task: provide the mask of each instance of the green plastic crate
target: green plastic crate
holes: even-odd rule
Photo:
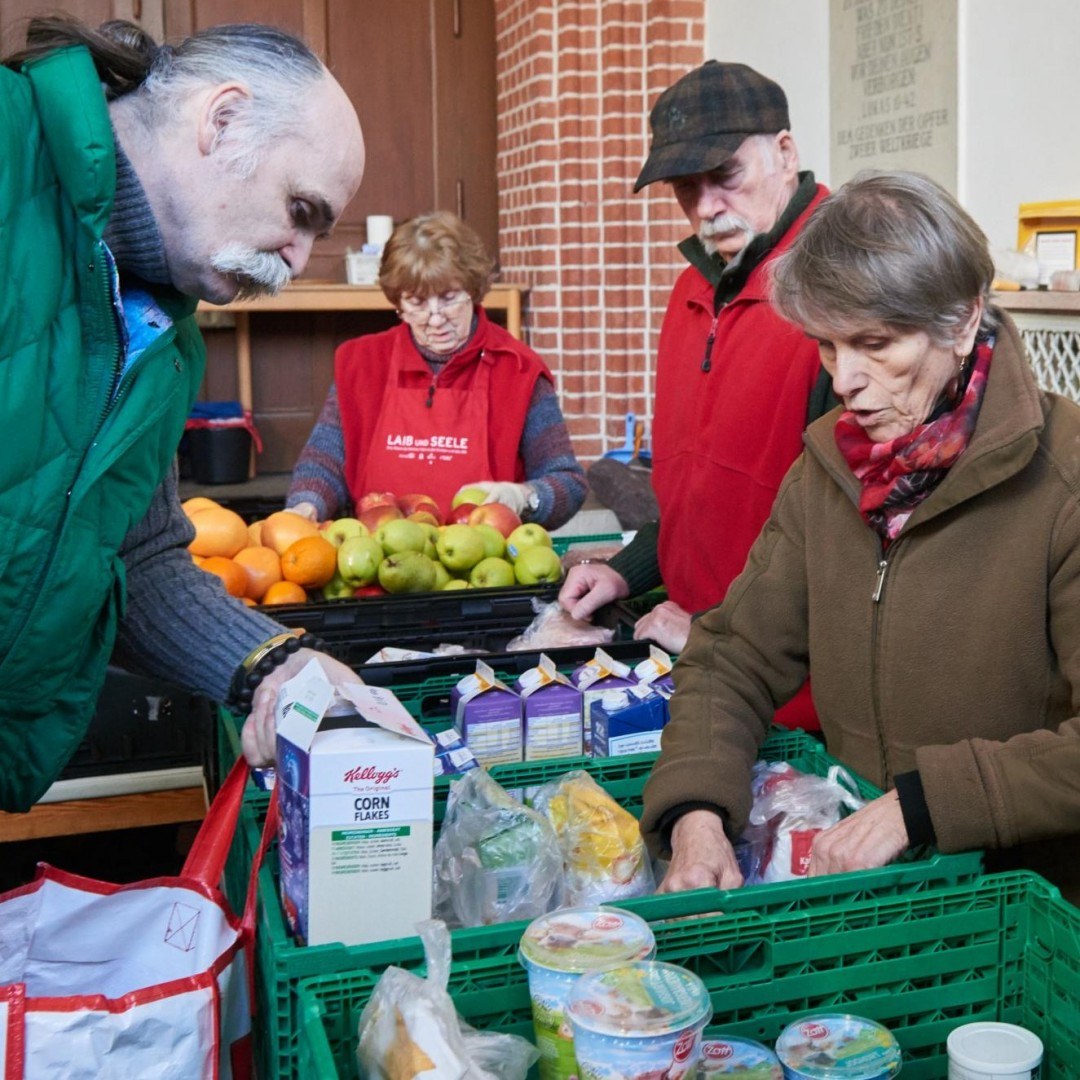
[[[262,1078],[297,1076],[299,1026],[296,991],[302,978],[384,966],[420,947],[416,936],[376,945],[349,946],[330,944],[306,947],[298,945],[288,933],[279,900],[276,849],[272,847],[259,876],[255,982],[259,1030],[255,1050]],[[973,879],[982,870],[979,853],[946,856],[935,853],[918,853],[906,861],[878,870],[811,879],[794,885],[763,885],[729,894],[724,900],[726,910],[752,910],[759,915],[819,904],[898,892],[913,893],[930,887]],[[573,759],[497,766],[490,771],[507,788],[527,787],[555,779],[570,768],[584,768],[627,809],[639,816],[642,790],[656,756],[652,753],[612,759]],[[246,802],[226,869],[225,889],[234,906],[241,899],[269,797],[261,793]],[[776,728],[760,753],[765,760],[786,760],[804,771],[824,775],[835,761],[817,741],[801,732]],[[700,890],[668,897],[649,897],[621,901],[621,906],[669,917],[715,912],[718,895],[715,890]],[[454,953],[485,953],[492,929],[481,927],[453,930]],[[435,821],[443,820],[451,778],[438,778],[435,791]],[[873,785],[859,781],[859,792],[868,798],[881,794]],[[519,937],[526,923],[507,924],[506,933]]]
[[[773,1044],[785,1024],[815,1011],[849,1012],[876,1020],[892,1030],[903,1051],[902,1080],[939,1080],[947,1074],[946,1039],[953,1027],[980,1019],[1019,1023],[1044,1040],[1043,1080],[1076,1080],[1080,1075],[1080,910],[1061,899],[1056,889],[1034,874],[1013,873],[986,877],[961,886],[785,911],[770,916],[731,910],[735,893],[714,895],[714,904],[726,913],[665,922],[664,897],[641,903],[636,909],[653,923],[658,957],[696,971],[710,990],[715,1015],[706,1037],[724,1032]],[[476,1028],[532,1036],[527,980],[516,958],[518,929],[493,928],[469,951],[456,951],[449,986],[460,1015]],[[300,1024],[298,1076],[325,1078],[358,1076],[354,1057],[358,1016],[379,977],[377,969],[306,979],[297,990]],[[380,955],[382,966],[421,967],[420,949],[404,947]]]
[[[623,533],[603,533],[601,534],[588,534],[576,536],[558,537],[552,537],[552,544],[554,551],[562,557],[572,547],[586,544],[622,542]]]

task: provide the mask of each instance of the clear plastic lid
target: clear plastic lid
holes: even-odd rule
[[[655,954],[655,938],[648,924],[636,914],[614,907],[594,906],[560,909],[537,918],[526,928],[520,943],[519,954],[522,959],[536,965],[564,972],[581,973],[647,959]]]
[[[900,1048],[892,1034],[883,1026],[875,1021],[847,1014],[821,1014],[803,1018],[789,1025],[781,1033],[776,1044],[777,1055],[794,1080],[875,1080],[894,1077],[899,1073],[902,1065]]]
[[[737,1076],[742,1080],[784,1080],[782,1067],[775,1053],[760,1042],[740,1037],[721,1035],[704,1040],[702,1044],[699,1072],[702,1080],[731,1075]]]
[[[567,1009],[574,1025],[599,1034],[617,1037],[652,1037],[679,1032],[685,1028],[706,1026],[712,1014],[711,1001],[705,985],[696,975],[677,965],[656,961],[642,961],[628,965],[584,975],[576,983],[570,993]]]

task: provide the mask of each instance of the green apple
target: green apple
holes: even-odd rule
[[[454,495],[451,504],[451,509],[455,508],[464,503],[482,504],[487,497],[487,493],[483,488],[469,486],[461,489]]]
[[[433,561],[435,569],[435,580],[433,586],[433,590],[438,591],[443,590],[452,579],[449,571],[441,562]]]
[[[355,591],[354,586],[346,582],[342,576],[340,570],[336,570],[330,581],[319,590],[324,600],[333,600],[352,597]]]
[[[393,519],[384,523],[375,533],[375,539],[379,542],[387,556],[398,554],[408,551],[423,552],[428,536],[423,527],[418,523],[403,519]]]
[[[425,592],[433,590],[436,574],[435,563],[420,552],[416,551],[405,551],[388,556],[380,563],[378,572],[379,584],[390,594]]]
[[[506,552],[506,542],[502,533],[492,525],[485,524],[470,526],[483,537],[486,557],[504,557]]]
[[[504,559],[496,557],[485,557],[472,570],[469,577],[469,581],[471,585],[482,588],[511,586],[515,584],[514,570],[512,565]]]
[[[358,535],[345,540],[338,550],[338,572],[346,584],[354,588],[369,585],[376,581],[378,573],[378,567],[384,556],[382,548],[376,539],[368,535]]]
[[[557,582],[562,579],[562,566],[560,556],[551,548],[540,545],[533,545],[522,550],[513,564],[517,582],[524,585],[532,585],[540,583]]]
[[[365,525],[356,518],[350,517],[344,517],[332,521],[321,530],[321,534],[335,546],[339,548],[346,539],[356,536],[368,536],[369,532]]]
[[[452,578],[444,585],[443,584],[441,591],[453,591],[471,588],[469,583],[466,579]]]
[[[513,561],[520,557],[521,553],[530,547],[541,546],[549,548],[553,548],[553,542],[546,529],[538,524],[529,522],[518,526],[508,535],[506,541],[508,557]]]
[[[452,573],[462,573],[475,567],[485,556],[485,541],[481,534],[468,525],[454,524],[445,528],[439,536],[436,545],[439,560]]]

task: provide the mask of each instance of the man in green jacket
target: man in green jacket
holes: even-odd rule
[[[0,294],[0,420],[5,438],[0,477],[0,810],[25,811],[42,795],[82,740],[113,652],[141,670],[225,700],[247,673],[261,645],[281,639],[255,692],[243,742],[250,760],[273,756],[272,702],[277,686],[316,654],[284,640],[284,627],[228,597],[217,580],[194,567],[185,547],[194,535],[176,496],[175,450],[204,372],[205,350],[192,316],[199,298],[219,302],[278,290],[305,269],[315,237],[329,230],[357,189],[364,165],[363,139],[353,106],[324,66],[300,41],[267,26],[222,26],[198,33],[175,48],[160,47],[130,23],[107,23],[98,32],[65,17],[32,20],[25,50],[0,65],[0,230],[4,286]],[[350,677],[348,668],[320,655],[332,680]]]

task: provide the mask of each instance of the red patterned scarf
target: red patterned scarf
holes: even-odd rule
[[[966,449],[976,424],[985,390],[993,347],[993,340],[979,340],[975,347],[973,368],[965,391],[957,404],[938,418],[915,428],[912,432],[883,443],[874,443],[847,411],[837,421],[835,432],[837,447],[862,486],[859,508],[864,519],[881,537],[886,546],[895,539],[916,507],[931,494]]]

